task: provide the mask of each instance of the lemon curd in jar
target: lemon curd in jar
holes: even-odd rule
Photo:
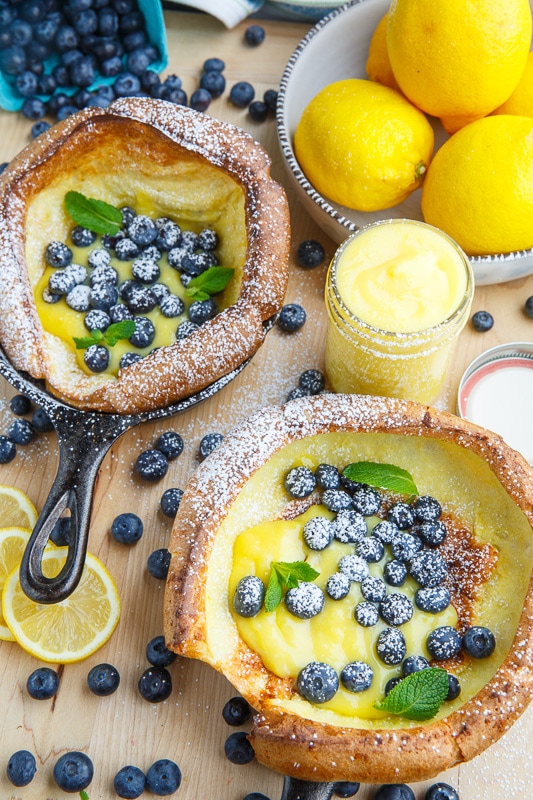
[[[326,286],[326,304],[329,315],[326,344],[326,373],[334,391],[389,396],[429,403],[437,397],[443,385],[457,338],[468,318],[474,289],[473,273],[467,257],[453,240],[441,231],[422,222],[400,219],[375,223],[359,230],[340,246],[330,266]]]

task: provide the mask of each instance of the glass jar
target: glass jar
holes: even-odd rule
[[[431,403],[438,395],[443,387],[455,344],[461,331],[468,320],[474,291],[474,278],[470,262],[459,246],[443,232],[424,223],[412,220],[395,219],[374,223],[358,230],[339,247],[330,265],[326,282],[325,298],[328,314],[325,368],[331,386],[337,392],[381,395],[416,401],[426,404]],[[422,226],[427,232],[432,231],[440,237],[439,250],[449,248],[458,269],[465,272],[459,276],[465,288],[449,315],[437,323],[419,330],[384,330],[359,318],[351,312],[340,293],[337,278],[338,268],[349,247],[359,247],[361,237],[372,229],[391,225],[402,225],[406,234],[405,226]],[[410,299],[408,289],[397,293],[394,303],[401,303]],[[423,252],[417,254],[420,267],[424,264]],[[433,288],[429,285],[422,288],[431,295]],[[426,279],[423,273],[417,278],[423,284]],[[431,283],[431,272],[426,280]]]

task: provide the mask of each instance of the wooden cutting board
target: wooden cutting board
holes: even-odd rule
[[[61,686],[54,701],[32,701],[25,688],[28,675],[41,664],[13,643],[0,642],[0,798],[59,800],[66,796],[56,788],[51,772],[58,757],[67,750],[84,750],[93,760],[96,775],[88,791],[91,800],[114,798],[113,777],[122,766],[133,763],[145,771],[156,759],[169,758],[179,763],[184,779],[177,795],[185,800],[216,796],[224,800],[240,800],[249,792],[262,792],[274,800],[281,796],[282,777],[255,763],[239,767],[225,760],[224,739],[233,731],[221,718],[222,705],[235,694],[226,680],[202,664],[179,659],[170,667],[174,689],[168,701],[155,706],[142,699],[137,690],[137,681],[148,663],[144,652],[149,639],[162,633],[163,584],[150,576],[145,565],[150,552],[167,544],[172,522],[159,509],[160,496],[167,487],[183,487],[197,464],[200,437],[211,431],[225,432],[263,405],[283,402],[305,368],[323,368],[323,348],[326,320],[323,299],[326,266],[336,247],[313,223],[288,188],[293,236],[293,255],[303,239],[316,238],[326,247],[327,261],[317,269],[305,271],[292,260],[287,302],[300,302],[307,311],[307,324],[295,335],[272,330],[259,353],[237,378],[209,401],[173,419],[145,424],[123,435],[105,459],[96,483],[89,549],[105,562],[118,584],[123,604],[122,620],[108,644],[86,661],[61,668]],[[273,159],[273,176],[286,186],[273,117],[263,124],[253,123],[245,112],[228,104],[228,87],[239,80],[250,80],[260,98],[266,89],[277,87],[287,60],[309,25],[283,22],[265,21],[266,40],[254,50],[242,43],[246,22],[229,32],[215,19],[197,13],[166,11],[170,58],[168,73],[179,74],[189,95],[198,85],[203,60],[216,55],[226,61],[227,92],[210,106],[210,114],[245,128],[263,143]],[[528,744],[533,736],[533,712],[531,708],[503,739],[475,761],[440,776],[459,789],[462,800],[529,797],[533,776],[533,763]],[[499,343],[532,340],[533,322],[523,314],[523,303],[533,292],[533,277],[476,289],[473,310],[488,309],[496,319],[493,330],[482,335],[467,327],[462,334],[444,392],[435,405],[454,411],[458,382],[466,365],[480,352]],[[39,510],[50,489],[58,463],[55,433],[41,435],[27,447],[20,447],[15,461],[0,467],[0,483],[14,485],[26,492]],[[132,465],[138,454],[152,445],[161,431],[175,429],[184,437],[185,449],[159,484],[146,484],[132,474]],[[0,162],[8,160],[28,142],[31,124],[19,114],[0,112]],[[36,754],[38,769],[32,784],[15,791],[4,775],[9,755],[22,747]],[[122,681],[115,695],[99,699],[90,693],[85,682],[89,668],[106,660],[119,669]],[[108,533],[114,516],[128,510],[140,515],[146,531],[136,546],[118,545]],[[13,417],[7,405],[14,391],[0,379],[0,433],[6,432]],[[375,788],[363,786],[357,797],[372,799]],[[413,787],[418,800],[423,799],[426,783]]]

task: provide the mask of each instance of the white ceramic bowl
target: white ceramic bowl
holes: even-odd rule
[[[315,21],[319,20],[343,3],[338,0],[267,0],[267,5],[282,13],[285,18],[297,21]]]
[[[305,177],[296,159],[293,149],[293,137],[302,113],[309,102],[321,89],[332,82],[351,77],[367,78],[365,67],[370,39],[380,19],[389,10],[390,0],[353,0],[319,21],[301,41],[289,60],[281,80],[278,102],[277,122],[280,145],[290,181],[303,205],[314,220],[333,240],[340,242],[360,227],[380,219],[393,218],[422,219],[419,189],[398,206],[380,212],[358,212],[333,203],[318,193]],[[533,274],[533,248],[505,254],[470,257],[477,285],[494,284]],[[448,137],[439,122],[434,121],[435,141],[437,147]]]

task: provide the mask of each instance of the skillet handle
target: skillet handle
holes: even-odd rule
[[[83,571],[89,533],[89,526],[94,486],[98,471],[104,457],[113,443],[127,428],[136,423],[135,419],[113,415],[88,414],[64,407],[51,416],[58,435],[60,459],[57,475],[25,550],[20,567],[20,581],[22,590],[33,601],[46,604],[56,603],[67,598],[77,586]],[[42,569],[43,553],[56,523],[67,508],[70,512],[70,532],[66,562],[59,574],[51,578],[44,575]]]
[[[306,781],[285,776],[281,800],[330,800],[333,794],[335,784],[333,783]]]

